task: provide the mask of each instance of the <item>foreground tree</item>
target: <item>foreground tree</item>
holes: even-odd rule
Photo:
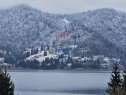
[[[11,80],[9,75],[6,70],[6,67],[4,73],[1,69],[0,67],[0,95],[14,95],[14,84]]]
[[[123,76],[122,87],[123,92],[126,93],[126,66],[123,72]],[[126,94],[125,93],[125,95],[126,95]]]
[[[111,74],[110,82],[108,84],[107,93],[108,91],[109,95],[125,95],[120,93],[122,93],[121,89],[122,91],[121,83],[122,85],[122,81],[119,68],[117,63],[115,63],[113,67],[112,76]]]

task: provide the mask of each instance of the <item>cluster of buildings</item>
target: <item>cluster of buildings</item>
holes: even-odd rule
[[[59,59],[60,63],[62,62],[66,63],[66,60],[68,60],[68,57],[72,58],[73,63],[79,64],[79,65],[83,66],[90,65],[94,63],[98,63],[99,62],[100,69],[101,68],[111,69],[113,65],[113,63],[120,62],[120,59],[114,58],[105,57],[104,55],[95,55],[91,57],[85,57],[87,56],[83,57],[79,56],[76,57],[72,55],[71,50],[68,49],[75,48],[78,46],[74,45],[73,46],[69,46],[66,50],[66,47],[61,48],[61,47],[46,49],[43,50],[39,49],[38,48],[38,53],[33,55],[31,55],[25,59],[28,60],[39,60],[37,61],[41,62],[47,58],[52,58]],[[6,66],[8,68],[12,68],[13,66],[14,65],[10,64],[4,62],[4,58],[0,58],[0,67],[4,67]],[[70,68],[72,66],[72,62],[70,62],[66,64],[66,68]],[[31,52],[31,49],[30,49],[25,52]],[[65,54],[63,50],[65,50],[65,52],[69,51],[68,52],[67,54],[66,52]],[[44,53],[47,52],[47,54],[45,57]],[[120,67],[124,67],[121,65],[120,63]]]
[[[39,54],[42,55],[43,55],[42,51],[40,51],[40,53],[32,56],[28,58],[35,59],[39,60],[37,61],[42,61],[46,58],[49,57],[49,58],[53,57],[51,58],[57,58],[55,59],[60,58],[60,62],[64,61],[63,62],[65,63],[69,56],[70,57],[71,57],[74,63],[77,63],[83,65],[93,64],[93,63],[98,61],[99,59],[100,65],[101,68],[105,68],[107,69],[112,68],[113,64],[113,63],[120,62],[120,59],[114,58],[105,57],[104,55],[95,55],[91,57],[82,57],[78,56],[76,57],[72,55],[71,50],[72,49],[78,47],[75,45],[71,46],[67,46],[61,47],[61,46],[54,48],[49,47],[49,50],[45,49],[46,50],[43,50],[48,52],[47,56],[39,56]],[[72,65],[72,63],[67,63],[67,67],[71,67]]]

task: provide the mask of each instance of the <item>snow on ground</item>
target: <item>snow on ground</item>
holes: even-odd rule
[[[75,48],[79,45],[72,45],[69,47],[74,48]]]
[[[38,60],[40,62],[44,61],[46,58],[56,58],[58,56],[54,54],[49,54],[51,53],[47,52],[47,56],[44,56],[44,51],[41,51],[40,53],[33,55],[29,56],[31,57],[26,58],[26,60]]]
[[[58,56],[56,55],[49,54],[49,55],[37,58],[38,61],[41,62],[47,58],[56,58]]]
[[[64,17],[63,22],[64,22],[68,24],[71,23],[65,18]]]

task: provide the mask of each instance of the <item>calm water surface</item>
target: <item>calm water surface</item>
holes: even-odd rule
[[[109,81],[110,76],[110,72],[106,71],[43,71],[40,70],[36,71],[9,71],[10,74],[12,79],[15,84],[15,95],[103,95],[107,86],[107,82]]]

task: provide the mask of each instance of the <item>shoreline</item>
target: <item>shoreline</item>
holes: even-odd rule
[[[73,72],[78,73],[111,73],[112,71],[113,70],[103,69],[70,69],[68,70],[62,69],[48,70],[36,69],[32,69],[26,68],[28,69],[9,69],[6,71],[12,72],[10,71],[14,72],[12,71],[17,72],[26,72],[24,71],[28,72],[32,71],[30,72],[61,72],[62,74],[62,72],[75,73]]]
[[[25,68],[11,68],[6,70],[47,70],[48,71],[49,70],[54,71],[52,70],[59,71],[113,71],[110,69],[105,69],[99,68],[101,69],[96,69],[88,68],[90,69],[86,68],[82,68],[72,69],[39,69]]]

